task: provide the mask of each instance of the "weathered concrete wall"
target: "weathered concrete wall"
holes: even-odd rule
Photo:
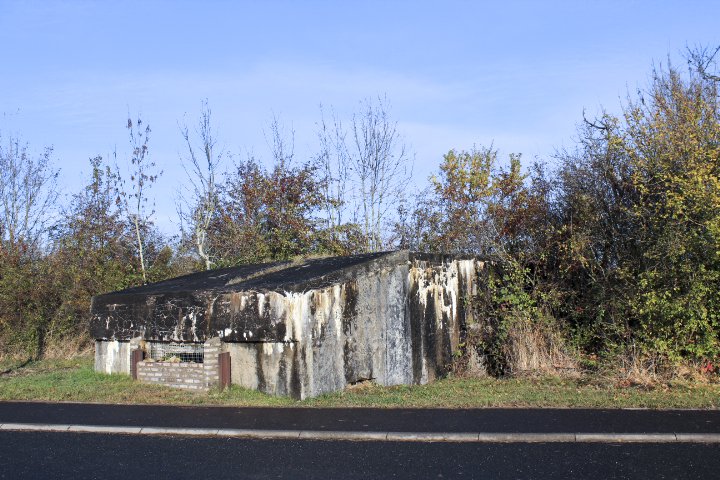
[[[370,272],[344,284],[304,293],[286,293],[270,292],[259,302],[242,298],[253,296],[252,292],[238,293],[235,302],[239,309],[265,305],[275,317],[284,319],[288,340],[284,342],[255,342],[227,343],[226,348],[231,354],[233,369],[232,382],[268,393],[290,395],[296,398],[304,398],[345,389],[346,385],[366,380],[373,380],[384,385],[412,383],[411,341],[406,296],[409,265],[403,265]],[[248,329],[247,338],[253,338],[255,333]]]
[[[409,265],[403,264],[393,267],[388,267],[366,274],[347,286],[353,299],[345,305],[342,318],[342,353],[345,360],[344,371],[345,383],[350,384],[366,380],[373,380],[382,385],[390,385],[411,382],[411,339],[407,311],[408,275]]]
[[[412,384],[425,384],[445,375],[452,360],[452,354],[459,346],[463,329],[471,319],[472,311],[465,308],[466,302],[476,289],[476,263],[474,259],[454,260],[445,256],[441,262],[433,262],[425,260],[421,257],[413,260],[409,276],[409,319],[412,341]]]
[[[370,379],[382,385],[424,384],[446,374],[453,352],[457,350],[468,313],[464,301],[475,287],[475,260],[433,262],[418,260],[411,263],[391,266],[369,272],[343,284],[300,294],[272,292],[263,295],[262,300],[253,299],[254,292],[236,293],[234,300],[239,318],[248,318],[246,308],[258,317],[268,312],[286,325],[286,342],[257,341],[225,344],[233,360],[233,383],[272,394],[291,395],[299,399],[344,389],[347,385]],[[256,338],[256,333],[249,329],[244,332],[247,339]]]
[[[130,374],[130,356],[131,346],[129,341],[98,341],[95,342],[95,370],[99,372],[111,374]]]
[[[287,342],[264,342],[242,343],[226,343],[224,348],[230,354],[232,367],[231,372],[231,382],[244,387],[275,395],[292,396],[294,392],[301,392],[300,379],[301,374],[300,369],[301,362],[296,358],[297,349],[295,343]],[[295,393],[295,397],[300,397],[299,393]]]
[[[445,374],[469,316],[464,300],[475,291],[475,259],[454,259],[450,256],[397,252],[375,256],[363,263],[300,283],[287,284],[273,289],[251,290],[247,284],[240,290],[217,289],[206,291],[157,292],[140,297],[136,294],[115,294],[93,299],[94,336],[111,340],[139,335],[147,340],[202,341],[211,337],[221,337],[232,360],[232,382],[268,393],[304,398],[344,389],[347,385],[366,380],[385,385],[427,383]],[[299,266],[295,276],[303,274]]]

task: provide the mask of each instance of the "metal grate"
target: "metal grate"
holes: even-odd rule
[[[148,357],[156,361],[177,361],[176,358],[181,362],[203,363],[204,357],[204,351],[203,344],[165,342],[164,342],[148,342],[147,347],[148,352]]]

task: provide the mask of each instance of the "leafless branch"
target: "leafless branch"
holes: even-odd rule
[[[45,147],[43,153],[34,158],[28,150],[28,144],[22,144],[17,134],[8,134],[5,145],[0,144],[0,237],[13,243],[19,240],[36,244],[40,243],[50,220],[59,194],[57,183],[59,170],[54,170],[50,161],[52,147]]]
[[[211,128],[211,111],[207,99],[202,102],[201,112],[195,131],[200,143],[194,147],[187,125],[178,126],[189,150],[187,156],[180,156],[182,166],[190,182],[191,189],[186,189],[188,193],[180,192],[178,211],[182,221],[186,221],[193,230],[193,241],[199,256],[205,264],[207,270],[211,269],[213,264],[210,253],[207,249],[210,226],[218,204],[218,195],[216,179],[217,172],[225,152],[222,148],[218,154],[215,150],[217,143]],[[188,210],[184,213],[183,204]],[[196,151],[202,152],[197,155]]]

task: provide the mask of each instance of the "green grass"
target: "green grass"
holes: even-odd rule
[[[476,407],[647,408],[659,409],[680,408],[717,408],[720,404],[720,385],[713,383],[675,381],[652,386],[634,385],[621,386],[589,378],[574,380],[554,378],[509,378],[476,380],[460,378],[448,378],[428,385],[384,387],[368,384],[298,402],[286,397],[276,397],[234,386],[223,391],[215,390],[205,393],[196,393],[165,387],[144,384],[133,380],[128,375],[109,375],[93,372],[92,358],[83,357],[75,360],[33,362],[23,366],[9,364],[0,369],[0,401],[26,400],[37,401],[69,401],[88,402],[260,406],[357,407],[382,407],[386,408],[417,407],[467,408]]]
[[[141,383],[126,375],[111,375],[95,372],[93,368],[93,359],[86,357],[67,361],[44,361],[34,362],[0,376],[0,401],[19,400],[44,401],[68,401],[91,402],[129,403],[186,404],[224,404],[277,406],[294,404],[291,399],[268,396],[261,393],[236,387],[224,391],[212,390],[207,393],[188,392],[183,390]],[[13,367],[12,365],[0,370],[3,371]]]
[[[720,386],[713,384],[672,383],[653,388],[638,386],[623,388],[606,384],[589,384],[585,381],[577,381],[554,378],[532,379],[489,379],[479,380],[456,378],[449,378],[431,384],[420,386],[402,386],[386,387],[372,386],[366,389],[323,396],[305,402],[310,405],[317,406],[441,407],[454,408],[495,407],[618,408],[649,408],[658,409],[681,408],[715,408],[720,405]]]

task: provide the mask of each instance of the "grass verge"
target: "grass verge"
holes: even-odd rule
[[[324,395],[298,402],[288,398],[271,396],[234,386],[223,391],[215,390],[205,393],[197,393],[140,383],[125,375],[109,375],[93,372],[92,357],[79,357],[71,360],[58,361],[46,360],[24,364],[6,364],[0,368],[0,401],[26,400],[200,405],[344,407],[432,407],[455,408],[492,407],[627,408],[650,408],[654,409],[693,408],[711,409],[720,406],[720,384],[714,383],[675,381],[653,385],[615,384],[586,377],[579,380],[560,379],[556,377],[483,379],[448,378],[428,385],[383,387],[373,384],[363,384],[338,393]]]

